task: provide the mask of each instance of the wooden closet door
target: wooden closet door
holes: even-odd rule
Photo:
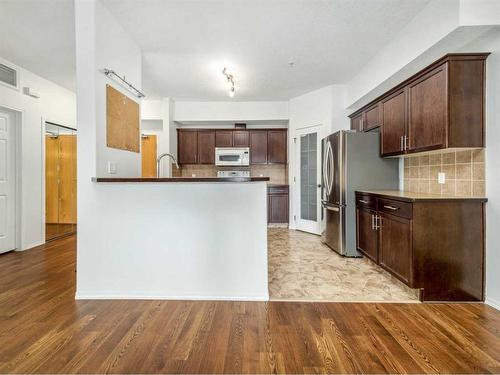
[[[46,223],[58,223],[59,211],[58,205],[59,201],[58,169],[59,161],[59,138],[49,136],[45,136],[46,154],[46,160],[45,164],[46,172],[46,185],[45,189],[46,201]]]
[[[157,135],[147,135],[141,138],[141,177],[157,177]]]
[[[76,206],[75,202],[76,194],[76,190],[75,186],[76,178],[75,154],[76,148],[76,135],[60,135],[59,138],[59,223],[70,224],[76,223]]]

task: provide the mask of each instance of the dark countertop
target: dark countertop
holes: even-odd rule
[[[159,178],[145,178],[139,177],[135,178],[113,177],[93,177],[92,180],[94,182],[132,182],[136,183],[151,182],[160,182],[164,183],[179,182],[216,182],[220,183],[225,182],[257,182],[261,181],[266,182],[270,180],[269,177],[229,177],[225,178],[209,177],[204,178],[192,177],[181,177]]]
[[[380,197],[393,199],[410,202],[421,201],[439,201],[462,200],[473,200],[486,202],[488,198],[484,197],[458,196],[445,195],[441,195],[425,193],[420,193],[395,190],[363,190],[355,192],[378,196]]]

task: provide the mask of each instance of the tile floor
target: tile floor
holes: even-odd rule
[[[407,287],[378,266],[365,258],[346,258],[342,257],[323,244],[319,236],[283,228],[268,228],[269,274],[269,291],[271,300],[319,300],[344,302],[348,301],[357,302],[361,301],[372,302],[418,302],[416,290]]]

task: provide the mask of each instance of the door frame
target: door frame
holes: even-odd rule
[[[325,127],[324,124],[316,124],[314,125],[300,127],[294,131],[293,142],[293,155],[294,165],[292,171],[292,188],[293,214],[290,219],[291,223],[290,227],[294,229],[320,235],[323,222],[321,215],[321,189],[317,189],[317,219],[316,224],[301,225],[300,212],[301,214],[300,195],[300,136],[312,133],[317,133],[317,174],[316,178],[317,184],[321,184],[321,160],[322,156],[321,151],[321,143],[324,136]]]
[[[47,124],[56,126],[60,127],[77,132],[77,129],[69,126],[59,124],[52,121],[47,120],[42,117],[41,120],[41,131],[42,155],[41,154],[42,171],[42,218],[41,222],[42,244],[44,244],[47,242],[46,237],[46,137],[45,139],[46,131],[46,126]],[[78,163],[78,160],[75,162]]]
[[[21,250],[22,242],[21,234],[22,216],[22,201],[21,197],[22,191],[22,144],[21,140],[22,134],[22,128],[23,120],[25,115],[23,110],[0,104],[0,111],[8,112],[11,116],[13,129],[14,139],[13,143],[14,151],[14,216],[15,214],[14,222],[14,251]]]

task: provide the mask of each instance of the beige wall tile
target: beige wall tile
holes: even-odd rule
[[[470,181],[472,177],[472,168],[471,164],[457,164],[456,167],[456,179],[459,180],[468,180]]]
[[[467,150],[463,151],[457,151],[456,154],[456,163],[468,163],[472,162],[472,153],[470,150]]]
[[[404,178],[409,178],[410,176],[409,167],[404,167]]]
[[[470,181],[456,181],[456,196],[471,196],[472,194],[472,182]]]
[[[439,166],[430,166],[429,173],[429,177],[431,181],[437,181],[438,179],[438,174],[441,170],[441,167]]]
[[[472,179],[475,180],[485,180],[485,164],[483,163],[473,163],[472,166]]]
[[[410,157],[410,166],[419,166],[419,157]]]
[[[424,155],[419,157],[419,162],[420,166],[424,166],[429,165],[429,155]]]
[[[409,168],[409,177],[412,178],[418,178],[419,176],[419,167],[417,166],[413,166]]]
[[[475,162],[479,163],[480,162],[484,162],[485,160],[485,151],[484,149],[480,149],[478,150],[473,150],[472,153],[472,161]]]
[[[441,168],[441,170],[444,174],[445,172],[445,178],[446,180],[451,179],[455,179],[456,174],[455,171],[455,165],[443,165]]]
[[[405,168],[410,166],[410,159],[408,157],[404,157],[404,166]]]
[[[454,164],[455,162],[455,152],[448,152],[442,154],[442,164]]]
[[[421,179],[429,179],[430,177],[430,168],[428,165],[422,166],[422,164],[419,168],[419,172],[418,177]]]
[[[433,166],[434,165],[441,165],[441,153],[437,153],[439,154],[431,154],[429,157],[429,165]]]
[[[442,185],[442,194],[445,195],[453,195],[454,197],[456,190],[456,181],[454,180],[446,180],[445,184]]]
[[[437,194],[439,195],[441,194],[442,184],[438,184],[437,179],[435,180],[431,180],[430,183],[429,189],[429,193],[433,194]]]
[[[485,182],[483,181],[473,181],[472,184],[472,195],[478,197],[483,197],[486,195],[485,188]]]
[[[430,181],[428,180],[419,180],[418,183],[418,192],[423,193],[429,193],[430,185]]]

